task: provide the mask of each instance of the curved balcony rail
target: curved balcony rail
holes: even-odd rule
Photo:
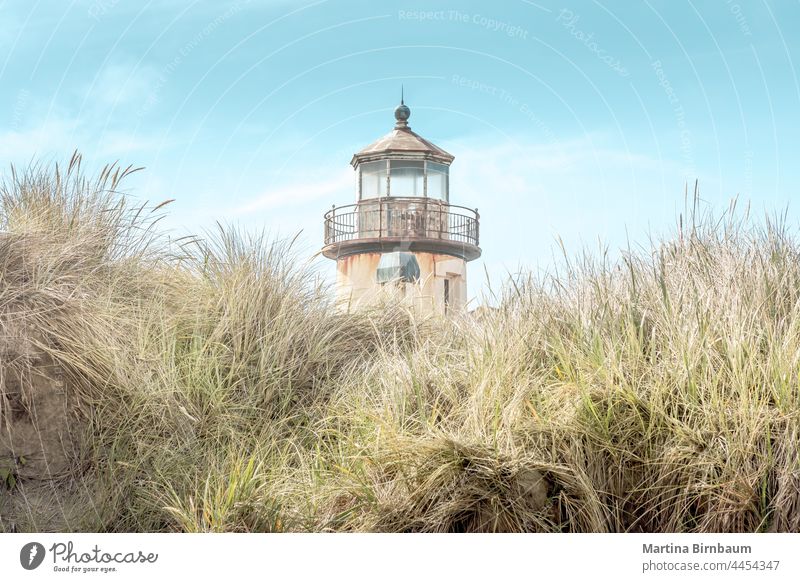
[[[425,198],[407,198],[392,197],[361,201],[357,204],[333,208],[325,214],[325,227],[324,238],[326,246],[364,239],[408,239],[445,241],[463,245],[479,246],[479,215],[477,210],[449,204],[435,199]]]

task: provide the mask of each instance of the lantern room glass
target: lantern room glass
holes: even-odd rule
[[[365,199],[382,197],[387,195],[387,177],[388,179],[387,162],[384,160],[373,162],[367,162],[360,165],[360,180],[361,186],[360,195],[360,199]]]
[[[449,167],[443,164],[432,162],[427,162],[427,196],[431,198],[437,198],[448,202],[448,181]]]
[[[371,162],[365,162],[359,165],[359,186],[358,199],[363,200],[387,197],[427,197],[449,202],[449,167],[445,164],[429,161],[394,159],[385,159]]]
[[[425,195],[424,188],[424,163],[421,161],[399,160],[391,160],[390,167],[389,181],[390,179],[389,192],[392,197],[422,197]]]

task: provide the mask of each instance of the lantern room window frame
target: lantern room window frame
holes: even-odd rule
[[[358,164],[357,175],[357,201],[372,200],[395,197],[424,198],[439,200],[449,204],[449,165],[445,163],[412,157],[390,157],[377,160],[365,161]],[[392,162],[399,163],[422,162],[422,170],[423,192],[421,196],[415,196],[406,194],[401,196],[393,196],[392,189]],[[364,197],[364,166],[374,167],[379,162],[385,162],[385,178],[379,178],[385,180],[384,189],[378,188],[377,195]],[[430,196],[429,177],[434,173],[443,178],[444,196]],[[381,194],[381,190],[386,191],[385,195]]]

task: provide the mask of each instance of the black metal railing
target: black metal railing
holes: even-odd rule
[[[325,245],[361,239],[371,239],[391,237],[447,240],[479,246],[479,215],[477,210],[445,203],[434,199],[422,198],[382,198],[363,201],[357,204],[333,208],[325,214]]]

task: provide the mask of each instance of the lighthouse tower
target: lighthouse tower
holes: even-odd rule
[[[407,123],[412,113],[402,100],[394,112],[395,122],[393,130],[354,155],[351,162],[356,174],[356,204],[334,207],[325,214],[324,245],[322,253],[337,262],[337,289],[339,304],[345,308],[352,308],[386,294],[408,302],[420,313],[450,313],[464,309],[467,294],[466,263],[480,256],[479,239],[479,216],[477,210],[450,204],[449,173],[453,156],[412,131]]]

